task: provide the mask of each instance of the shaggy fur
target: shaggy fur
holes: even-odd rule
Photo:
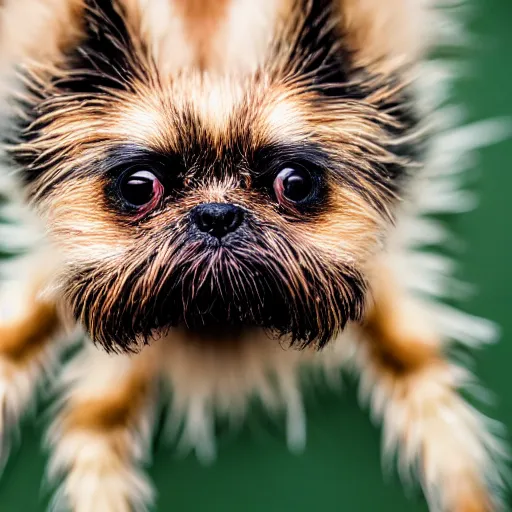
[[[44,236],[19,236],[31,256],[6,272],[11,280],[27,282],[16,286],[23,305],[18,315],[0,315],[1,397],[8,413],[0,424],[5,434],[15,425],[59,345],[52,342],[62,328],[82,328],[88,338],[81,353],[57,375],[63,394],[48,440],[52,453],[49,476],[62,479],[54,504],[80,512],[120,512],[146,509],[154,495],[140,467],[149,449],[159,381],[163,379],[172,390],[171,425],[182,425],[183,442],[205,460],[214,457],[213,421],[216,413],[240,419],[254,394],[270,409],[286,408],[289,446],[299,450],[305,443],[305,422],[298,377],[299,368],[310,365],[334,377],[343,365],[361,375],[361,395],[383,423],[386,456],[397,454],[402,474],[417,473],[431,509],[446,512],[492,512],[500,510],[503,445],[491,434],[486,420],[466,403],[458,392],[473,382],[469,372],[443,355],[448,342],[477,344],[492,338],[492,327],[438,303],[449,286],[449,264],[440,257],[416,252],[421,245],[443,242],[444,228],[424,215],[465,207],[465,196],[456,189],[461,156],[475,145],[476,126],[451,132],[437,93],[448,78],[444,67],[426,60],[433,41],[443,39],[432,30],[446,14],[423,0],[267,0],[257,3],[246,0],[6,0],[0,8],[0,92],[5,110],[5,161],[15,178],[6,190],[26,209],[10,211]],[[220,240],[201,231],[197,222],[198,209],[207,204],[235,205],[242,219],[236,230]],[[125,199],[122,184],[137,171],[154,175],[152,198],[139,208]],[[280,172],[292,168],[307,176],[309,193],[296,202],[284,196]]]

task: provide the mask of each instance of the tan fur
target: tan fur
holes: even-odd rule
[[[315,360],[313,353],[288,352],[257,334],[243,343],[236,342],[210,343],[202,338],[195,339],[186,333],[175,331],[167,338],[130,360],[89,351],[88,362],[69,372],[73,383],[67,402],[53,435],[63,436],[56,456],[64,464],[67,443],[99,443],[94,460],[77,452],[65,486],[66,498],[77,504],[72,510],[81,511],[79,479],[91,477],[91,473],[101,480],[122,473],[133,456],[124,441],[124,429],[136,422],[154,380],[162,369],[170,380],[175,394],[174,410],[190,418],[184,426],[191,443],[201,443],[201,426],[193,421],[204,421],[208,410],[217,409],[229,415],[242,414],[254,390],[271,409],[279,406],[283,396],[292,389],[298,364]],[[421,307],[414,309],[417,321],[411,322],[411,299],[400,293],[381,261],[373,270],[379,278],[373,285],[375,303],[369,315],[366,333],[368,340],[360,342],[358,363],[362,372],[362,390],[371,394],[374,411],[383,416],[388,450],[392,449],[400,438],[401,468],[413,463],[409,457],[419,456],[425,477],[425,491],[431,500],[440,500],[442,510],[468,512],[492,512],[496,509],[482,479],[482,465],[489,464],[477,443],[488,443],[489,439],[478,440],[485,431],[479,419],[457,393],[457,388],[468,382],[469,377],[463,369],[444,360],[441,354],[442,342],[424,329]],[[118,489],[115,485],[109,497],[98,495],[98,503],[112,503]],[[280,387],[275,389],[267,379],[269,370],[277,376]],[[111,389],[112,378],[117,384]],[[123,378],[116,377],[121,370]],[[450,457],[444,457],[448,449]]]
[[[456,510],[456,512],[488,512],[493,510],[493,506],[488,500],[485,495],[485,491],[476,487],[476,488],[468,490],[461,501],[461,503]]]
[[[496,460],[488,457],[497,448],[492,437],[486,433],[484,421],[459,394],[459,389],[471,383],[472,379],[468,371],[447,360],[443,354],[443,340],[429,328],[427,313],[410,297],[401,292],[397,280],[382,259],[373,270],[376,277],[373,282],[374,306],[369,312],[364,330],[366,338],[361,347],[358,363],[362,376],[362,393],[369,399],[373,411],[384,421],[384,444],[387,455],[392,458],[397,451],[401,473],[405,477],[419,461],[418,475],[422,480],[423,488],[432,510],[471,512],[492,512],[500,508],[487,486],[486,471],[492,471]]]
[[[131,359],[103,355],[93,349],[69,371],[68,399],[53,434],[57,447],[54,463],[57,467],[65,466],[69,472],[60,497],[74,504],[73,511],[110,512],[122,504],[128,492],[121,480],[134,459],[133,445],[126,444],[125,429],[137,422],[153,382],[162,368],[172,383],[175,394],[175,410],[199,407],[195,421],[201,421],[202,415],[213,407],[230,415],[237,411],[242,414],[254,389],[269,407],[277,408],[283,395],[294,389],[295,369],[302,360],[314,361],[313,354],[285,351],[272,341],[256,336],[245,343],[212,344],[176,331],[169,338]],[[463,370],[442,360],[440,353],[441,343],[425,333],[421,322],[402,322],[411,319],[410,299],[398,294],[389,273],[381,266],[374,286],[375,306],[370,314],[367,353],[364,341],[360,348],[366,356],[359,360],[363,374],[362,389],[374,395],[372,402],[376,412],[384,416],[388,450],[400,439],[408,453],[422,457],[427,491],[432,484],[441,485],[440,494],[444,510],[462,512],[490,512],[495,510],[481,480],[481,464],[488,464],[475,444],[484,431],[478,419],[456,393],[456,388],[468,379]],[[93,498],[82,495],[80,482],[93,478],[95,482],[116,479],[107,495],[100,491]],[[193,437],[199,424],[186,422],[185,427],[192,443],[202,441]],[[275,390],[265,376],[270,369],[279,379],[280,389]],[[388,311],[393,304],[392,318],[373,313]],[[136,489],[147,498],[138,475]],[[77,448],[84,445],[97,447],[90,453]],[[449,421],[443,417],[448,413],[454,417]],[[448,449],[450,457],[444,457]]]
[[[99,261],[118,255],[122,255],[132,242],[132,237],[127,233],[121,233],[112,224],[112,218],[105,209],[91,210],[87,198],[96,198],[96,204],[102,204],[103,198],[100,194],[101,185],[97,180],[85,178],[76,182],[73,186],[67,186],[58,187],[52,201],[52,212],[46,219],[53,236],[56,240],[60,240],[65,261]],[[114,246],[110,243],[114,238],[117,242]]]
[[[75,405],[64,419],[64,430],[81,429],[105,433],[123,428],[128,424],[132,423],[132,418],[141,408],[147,397],[148,389],[147,374],[138,367],[136,372],[131,375],[114,390],[112,394],[100,399],[89,399]]]
[[[153,51],[162,68],[169,70],[195,66],[225,69],[229,66],[250,69],[261,59],[265,44],[258,51],[254,45],[266,41],[265,33],[270,33],[282,17],[288,15],[293,4],[288,0],[279,0],[278,4],[267,1],[258,3],[258,8],[252,16],[247,16],[248,9],[252,9],[250,1],[243,5],[233,0],[210,1],[206,0],[195,0],[187,2],[183,0],[121,0],[134,24],[142,23],[143,32],[153,39]],[[341,15],[350,46],[355,50],[361,65],[398,66],[417,58],[425,38],[421,30],[422,15],[426,12],[420,0],[394,0],[383,3],[378,0],[340,0]],[[25,0],[17,1],[9,0],[3,5],[0,42],[3,57],[10,60],[24,55],[46,62],[58,63],[63,48],[78,36],[80,27],[78,20],[83,0]],[[168,30],[170,22],[176,25]],[[23,23],[22,30],[17,23]]]
[[[221,24],[223,19],[232,0],[220,0],[216,2],[212,2],[207,0],[177,0],[175,3],[180,16],[182,16],[187,38],[195,47],[197,55],[195,66],[201,69],[208,69],[211,59],[211,45]]]
[[[270,33],[283,14],[289,11],[289,0],[267,0],[256,3],[246,0],[194,0],[190,1],[180,0],[122,0],[132,20],[141,20],[143,37],[151,42],[152,52],[160,71],[165,74],[185,69],[200,69],[213,74],[236,68],[240,72],[253,70],[261,59],[268,46]],[[252,12],[252,16],[247,16],[249,8]]]
[[[375,353],[375,358],[385,360],[390,367],[394,366],[397,372],[407,373],[418,369],[422,366],[441,357],[438,335],[430,328],[428,319],[425,319],[420,305],[403,290],[401,290],[384,259],[380,258],[377,262],[373,263],[371,284],[372,303],[368,310],[365,320],[365,328],[372,342],[372,349]],[[421,337],[417,336],[421,331]]]
[[[35,351],[41,350],[43,344],[49,341],[55,333],[58,327],[58,320],[54,304],[35,303],[31,306],[28,306],[29,315],[22,320],[10,325],[0,326],[0,352],[1,356],[19,365],[25,363],[31,359]]]
[[[0,410],[0,429],[3,441],[0,452],[0,462],[5,462],[9,453],[11,436],[16,430],[21,419],[34,404],[37,390],[41,384],[55,369],[62,351],[69,343],[63,343],[63,332],[54,304],[49,297],[44,298],[40,297],[41,288],[47,280],[47,271],[51,266],[40,253],[35,261],[47,263],[44,269],[35,267],[34,260],[20,262],[18,269],[21,275],[14,281],[0,283]]]
[[[135,142],[159,151],[177,151],[178,130],[183,128],[169,115],[168,104],[177,109],[189,107],[203,120],[213,143],[220,144],[232,137],[227,127],[230,120],[247,116],[247,98],[251,97],[252,117],[246,120],[251,123],[255,146],[285,141],[302,142],[307,140],[328,146],[336,158],[344,161],[347,166],[392,161],[395,157],[380,145],[386,133],[374,122],[379,118],[382,124],[392,123],[391,118],[378,112],[376,106],[386,98],[392,98],[397,91],[383,83],[365,104],[348,103],[321,110],[311,110],[315,100],[314,94],[279,83],[269,90],[266,84],[244,80],[213,82],[195,75],[188,75],[164,88],[150,88],[142,84],[136,84],[136,94],[114,93],[108,100],[100,99],[84,107],[80,98],[66,102],[48,117],[51,123],[35,143],[18,146],[19,153],[45,152],[48,159],[64,151],[67,157],[63,166],[57,166],[45,176],[45,184],[103,155],[105,144]],[[48,217],[48,224],[53,236],[67,249],[73,243],[79,251],[88,248],[76,258],[84,259],[89,253],[96,262],[101,256],[108,258],[128,247],[131,228],[120,234],[102,199],[101,180],[86,179],[71,186],[67,184],[58,187],[40,207],[41,214]],[[342,242],[347,260],[361,263],[377,249],[383,222],[382,213],[367,207],[359,195],[336,185],[335,199],[338,216],[334,223],[332,215],[325,216],[325,228],[319,223],[305,227],[304,240],[315,239],[317,246],[325,246],[326,253],[335,252]],[[253,207],[253,197],[241,190],[225,193],[238,184],[231,184],[221,196],[212,190],[219,185],[211,183],[183,205],[183,211],[207,200],[224,201],[228,199]],[[97,197],[93,211],[89,206],[91,197]],[[177,218],[176,210],[169,218],[169,223]],[[272,214],[272,208],[262,206],[266,212]],[[109,241],[114,239],[117,243],[109,248]],[[78,237],[70,238],[68,233],[73,233]],[[368,182],[364,187],[374,187]],[[322,238],[319,233],[328,235]]]
[[[63,50],[79,37],[79,26],[76,21],[78,15],[81,10],[82,0],[6,0],[0,11],[0,71],[4,78],[9,75],[8,68],[14,64],[28,64],[28,62],[43,62],[47,65],[56,64],[60,62]],[[6,83],[0,83],[0,86],[6,87]],[[4,92],[0,88],[0,95]]]
[[[493,464],[485,459],[485,453],[480,446],[483,426],[473,414],[470,406],[464,402],[458,394],[457,388],[464,384],[464,371],[439,360],[432,359],[415,371],[403,372],[402,368],[397,369],[395,361],[390,364],[387,358],[380,358],[373,353],[366,362],[368,369],[373,375],[373,382],[376,387],[374,408],[384,416],[386,436],[391,448],[400,443],[398,448],[404,473],[419,458],[425,492],[431,501],[431,509],[436,510],[434,503],[439,503],[442,510],[466,510],[469,496],[474,510],[491,511],[496,510],[495,505],[491,505],[493,497],[486,488],[483,465]]]
[[[46,254],[41,251],[35,259],[30,259],[20,266],[20,270],[25,273],[24,277],[11,283],[0,285],[0,289],[3,293],[0,297],[0,359],[13,365],[17,372],[28,368],[44,354],[50,344],[54,342],[61,329],[59,316],[54,301],[49,297],[41,297],[41,291],[47,282],[51,266],[46,259]],[[45,264],[45,268],[31,268],[35,260]],[[23,301],[21,310],[19,303]],[[7,311],[4,315],[2,310]]]
[[[271,44],[271,34],[275,32],[289,15],[293,4],[293,0],[260,0],[256,2],[249,0],[231,0],[227,6],[224,19],[218,28],[217,36],[212,42],[211,51],[213,55],[211,62],[213,72],[236,72],[241,74],[253,71],[262,63]]]
[[[56,477],[65,471],[67,476],[56,497],[60,506],[65,504],[75,512],[128,512],[134,506],[140,508],[152,500],[152,493],[138,467],[147,448],[151,428],[152,408],[159,365],[158,346],[146,349],[142,355],[130,357],[109,356],[95,349],[85,350],[68,370],[64,382],[67,387],[63,407],[50,432],[50,438],[56,447],[50,466],[51,476]]]
[[[400,468],[406,476],[419,460],[419,475],[431,510],[450,512],[497,512],[499,508],[489,482],[499,483],[500,470],[495,468],[502,450],[483,419],[459,396],[459,389],[473,383],[468,372],[444,356],[445,342],[430,316],[428,307],[401,287],[390,262],[397,254],[384,254],[400,194],[381,180],[371,178],[371,172],[388,166],[411,167],[415,165],[395,147],[420,140],[416,131],[399,140],[394,134],[404,128],[395,113],[411,83],[401,74],[402,66],[414,66],[424,51],[424,0],[339,0],[337,6],[343,37],[340,43],[365,71],[350,78],[363,94],[364,98],[328,100],[313,85],[294,73],[289,54],[307,13],[299,13],[293,0],[121,0],[116,4],[132,39],[135,74],[123,86],[85,95],[59,90],[58,79],[70,78],[62,55],[82,37],[83,0],[4,0],[0,13],[0,65],[9,68],[18,61],[25,72],[21,100],[40,109],[31,141],[18,143],[11,153],[50,166],[25,191],[43,221],[49,240],[57,247],[53,271],[32,286],[21,319],[0,322],[0,405],[12,413],[8,428],[17,422],[49,360],[58,326],[56,307],[86,326],[99,344],[105,338],[104,325],[110,319],[118,339],[121,325],[116,316],[123,300],[136,312],[144,311],[183,261],[191,275],[201,274],[203,261],[172,236],[182,234],[191,209],[205,202],[233,203],[251,212],[252,218],[267,229],[259,257],[282,264],[277,271],[287,273],[282,284],[292,298],[301,297],[316,318],[323,316],[337,334],[343,321],[336,314],[337,296],[357,300],[347,281],[362,273],[368,284],[368,310],[360,325],[351,324],[320,354],[313,345],[302,351],[287,350],[289,339],[275,340],[259,329],[197,335],[183,328],[158,331],[161,340],[132,339],[136,354],[106,354],[88,340],[86,347],[64,371],[61,409],[48,438],[54,450],[49,473],[62,480],[55,505],[68,504],[73,512],[111,512],[146,511],[154,495],[141,469],[150,443],[158,380],[163,377],[172,389],[171,423],[183,431],[182,442],[206,461],[214,458],[214,414],[219,412],[235,420],[242,418],[254,395],[271,411],[286,409],[289,446],[297,450],[304,446],[305,424],[299,381],[299,368],[310,365],[338,378],[341,364],[353,363],[361,375],[361,392],[370,400],[372,412],[383,420],[385,452],[392,457],[397,450]],[[193,175],[195,162],[164,169],[170,178],[181,179],[182,189],[156,213],[135,219],[120,215],[104,193],[107,179],[95,170],[111,149],[122,144],[137,145],[163,154],[185,152],[198,122],[205,147],[222,164],[230,141],[244,139],[236,147],[238,173]],[[279,204],[272,195],[272,182],[264,194],[254,185],[246,163],[255,150],[286,143],[318,145],[339,168],[325,170],[329,204],[309,219],[290,203]],[[245,261],[237,259],[225,280],[243,275]],[[287,41],[281,49],[273,46],[278,35]],[[310,285],[312,275],[325,295]],[[344,178],[355,175],[350,185]]]
[[[210,406],[215,406],[215,402],[220,406],[220,410],[227,414],[242,414],[248,404],[248,400],[254,390],[267,402],[277,406],[279,401],[267,378],[266,372],[270,372],[279,377],[291,376],[304,355],[298,352],[288,351],[257,331],[245,334],[243,344],[236,339],[231,340],[209,340],[198,339],[188,333],[182,331],[174,332],[166,340],[164,347],[166,374],[176,394],[175,400],[179,406],[186,407],[188,403],[198,397],[212,397],[214,401]]]
[[[342,15],[343,27],[348,39],[350,47],[356,52],[357,62],[363,67],[372,66],[385,71],[398,68],[417,59],[425,49],[425,19],[428,12],[425,8],[425,0],[339,0]]]

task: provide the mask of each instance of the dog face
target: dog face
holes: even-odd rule
[[[145,11],[137,1],[85,1],[72,5],[74,26],[53,65],[30,66],[23,71],[26,88],[11,153],[20,170],[27,196],[44,220],[50,237],[62,251],[64,266],[58,282],[66,304],[95,341],[112,350],[130,350],[173,327],[201,330],[260,328],[293,344],[321,346],[338,334],[348,321],[361,319],[366,295],[365,266],[382,241],[414,151],[406,141],[415,124],[401,73],[379,71],[382,59],[376,60],[375,69],[358,59],[343,26],[343,11],[335,1],[262,2],[271,13],[263,30],[252,21],[250,9],[230,24],[244,22],[247,29],[240,55],[230,46],[240,40],[239,30],[226,39],[226,28],[218,21],[223,40],[213,34],[212,18],[231,19],[218,4],[192,45],[184,42],[197,28],[186,31],[181,1],[170,2],[174,11],[149,6]],[[164,15],[183,22],[171,35],[160,27]]]

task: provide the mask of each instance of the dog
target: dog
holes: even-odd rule
[[[346,367],[359,373],[361,393],[383,425],[386,457],[397,457],[401,471],[416,474],[432,512],[492,512],[502,509],[504,443],[491,432],[487,419],[468,404],[459,391],[475,384],[469,370],[446,354],[452,343],[479,344],[493,337],[488,323],[444,306],[440,300],[449,283],[443,258],[418,252],[419,247],[443,242],[445,229],[428,214],[459,209],[464,201],[454,193],[457,166],[474,137],[449,135],[450,118],[441,107],[445,68],[428,60],[433,46],[442,42],[447,13],[421,0],[3,0],[0,4],[0,65],[6,192],[18,207],[14,216],[30,228],[26,237],[14,227],[13,244],[26,238],[26,252],[8,268],[0,327],[2,434],[8,435],[31,403],[37,387],[49,374],[58,382],[60,397],[48,438],[52,453],[48,473],[59,482],[54,504],[79,512],[146,511],[155,494],[142,469],[152,436],[162,381],[172,392],[171,420],[180,425],[183,439],[204,460],[215,458],[214,423],[216,415],[240,419],[256,395],[269,410],[286,410],[288,446],[299,451],[305,444],[305,420],[298,372],[306,366],[334,378]],[[61,358],[75,332],[87,337],[77,355],[60,367]]]

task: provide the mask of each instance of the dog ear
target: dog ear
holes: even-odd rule
[[[426,0],[298,0],[292,8],[286,30],[278,41],[276,56],[271,62],[278,64],[278,72],[303,77],[303,83],[323,95],[345,98],[361,99],[365,92],[354,86],[359,76],[399,76],[402,69],[417,61],[426,48],[425,17],[431,14],[424,6]]]
[[[23,64],[27,62],[57,63],[65,50],[79,36],[79,25],[78,21],[83,7],[83,0],[3,0],[0,4],[0,72],[4,71],[8,66]]]
[[[66,78],[59,80],[59,88],[67,92],[80,93],[86,93],[103,92],[107,89],[128,89],[133,78],[143,73],[147,59],[146,49],[129,24],[125,7],[117,0],[85,0],[84,5],[82,28],[83,35],[79,44],[68,57],[67,67],[73,70]]]
[[[378,71],[391,72],[417,59],[425,49],[426,35],[424,29],[428,24],[426,17],[430,14],[425,6],[426,2],[421,0],[337,0],[342,23],[342,30],[347,44],[353,55],[356,66],[362,68],[371,68]]]

